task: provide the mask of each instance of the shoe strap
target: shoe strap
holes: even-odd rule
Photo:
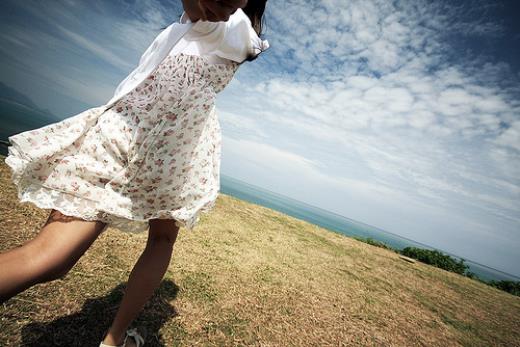
[[[129,337],[133,337],[136,343],[136,347],[140,347],[144,345],[144,338],[138,333],[136,328],[134,328],[126,331],[126,335],[123,346],[120,347],[124,347],[128,338]]]

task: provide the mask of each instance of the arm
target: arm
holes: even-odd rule
[[[202,9],[199,4],[199,0],[182,0],[183,7],[191,22],[195,22],[199,20],[204,18],[203,15]]]
[[[215,22],[220,21],[227,21],[230,15],[234,13],[238,8],[242,8],[246,6],[248,0],[182,0],[184,10],[192,22],[194,22],[199,20]]]

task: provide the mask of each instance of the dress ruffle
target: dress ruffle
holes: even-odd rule
[[[42,209],[55,209],[68,216],[78,217],[88,221],[100,221],[123,231],[133,233],[140,233],[149,230],[148,219],[174,219],[176,225],[192,231],[200,219],[200,214],[209,212],[214,208],[218,194],[208,198],[206,202],[195,208],[186,208],[173,211],[161,210],[146,214],[130,213],[122,209],[118,209],[110,203],[110,199],[99,200],[90,200],[66,191],[60,191],[55,188],[49,188],[40,182],[28,180],[25,173],[33,167],[37,159],[28,156],[32,148],[24,148],[18,141],[19,137],[11,137],[10,141],[12,145],[8,147],[8,155],[4,160],[11,170],[11,178],[17,189],[18,198],[20,202],[30,202]],[[189,213],[195,209],[195,213]]]

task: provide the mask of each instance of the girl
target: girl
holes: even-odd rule
[[[173,23],[160,33],[141,57],[138,67],[116,87],[115,96],[105,105],[90,109],[59,122],[11,136],[6,163],[10,166],[20,202],[29,201],[41,208],[51,209],[49,217],[38,236],[23,245],[0,254],[0,303],[36,284],[64,277],[108,225],[127,231],[138,232],[149,229],[146,247],[130,274],[123,299],[113,322],[99,346],[140,346],[145,342],[135,329],[127,329],[159,284],[169,264],[175,240],[181,225],[191,231],[199,219],[199,213],[211,210],[219,193],[221,132],[215,109],[215,97],[231,80],[240,64],[247,60],[253,60],[270,45],[260,37],[266,0],[250,0],[241,9],[229,5],[237,0],[207,1],[183,0],[184,11],[178,23]]]

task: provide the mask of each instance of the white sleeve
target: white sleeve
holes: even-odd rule
[[[196,37],[200,39],[202,34],[208,34],[214,31],[223,26],[225,22],[222,21],[218,22],[213,22],[198,20],[193,24],[192,30],[197,33],[193,35],[194,39]],[[179,20],[179,23],[184,24],[188,23],[192,23],[192,22],[184,10]]]
[[[239,8],[229,19],[227,22],[222,21],[218,22],[198,21],[194,23],[192,29],[186,34],[184,38],[189,41],[197,41],[200,51],[209,54],[214,54],[223,58],[241,62],[246,59],[249,53],[253,54],[257,54],[269,47],[267,40],[261,40],[256,33],[252,26],[248,16]]]

